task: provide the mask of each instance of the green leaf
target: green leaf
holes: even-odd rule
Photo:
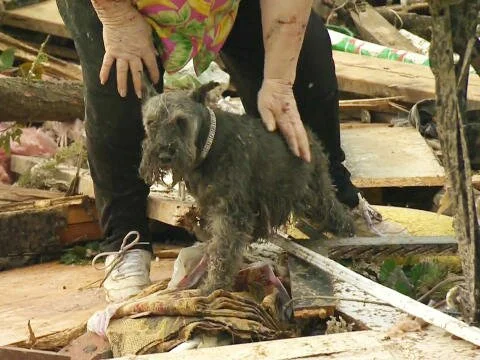
[[[380,269],[379,275],[379,279],[382,283],[386,282],[393,272],[397,266],[395,260],[393,259],[386,259],[383,263]]]
[[[0,131],[0,149],[3,149],[7,155],[9,155],[11,151],[11,142],[14,141],[18,143],[20,143],[20,137],[22,133],[22,129],[19,125],[15,125],[11,127]]]
[[[0,71],[4,71],[13,67],[14,62],[15,58],[14,56],[15,50],[14,48],[8,48],[0,54]]]

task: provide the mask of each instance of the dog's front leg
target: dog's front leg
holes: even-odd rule
[[[207,227],[210,237],[207,247],[208,261],[208,273],[204,283],[201,287],[202,292],[207,294],[217,289],[231,290],[237,273],[241,265],[245,248],[250,240],[253,229],[252,218],[248,211],[242,211],[238,203],[230,204],[224,201],[220,201],[214,206],[209,207],[206,215],[207,223]]]

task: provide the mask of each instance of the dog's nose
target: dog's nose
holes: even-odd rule
[[[161,154],[159,157],[159,159],[160,163],[165,164],[167,164],[171,163],[172,157],[168,154]]]
[[[170,144],[168,147],[167,152],[168,150],[168,152],[171,156],[175,155],[176,152],[176,148],[172,145]]]

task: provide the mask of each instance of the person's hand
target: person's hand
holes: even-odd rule
[[[156,58],[156,51],[153,44],[151,27],[137,10],[131,6],[110,21],[107,19],[102,19],[103,27],[103,36],[105,48],[105,53],[102,66],[100,72],[100,80],[103,85],[107,82],[113,64],[116,63],[117,77],[117,87],[119,94],[124,98],[127,94],[127,86],[128,72],[131,72],[136,95],[141,99],[142,93],[142,82],[143,64],[147,68],[151,79],[153,83],[158,83],[160,76]]]
[[[258,109],[265,125],[269,131],[273,131],[278,128],[286,140],[292,152],[309,163],[311,158],[309,143],[306,131],[300,118],[295,98],[293,92],[292,85],[285,82],[277,80],[265,79],[258,94]]]

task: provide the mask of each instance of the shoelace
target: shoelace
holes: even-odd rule
[[[100,288],[107,278],[116,266],[123,260],[125,253],[131,249],[136,245],[148,245],[148,242],[140,242],[140,233],[137,231],[131,231],[126,234],[118,251],[104,252],[98,254],[94,257],[92,261],[92,265],[95,269],[100,270],[108,269],[103,279],[100,284]],[[111,255],[115,255],[114,259],[109,265],[97,266],[96,264],[97,260],[103,257],[107,257]],[[129,238],[133,235],[136,237],[130,242],[128,242]]]

